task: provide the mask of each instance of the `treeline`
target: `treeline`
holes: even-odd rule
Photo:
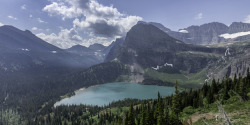
[[[90,124],[88,125],[100,123],[99,124],[113,123],[115,119],[122,123],[124,118],[119,115],[112,113],[110,112],[112,111],[105,111],[106,109],[116,108],[119,107],[120,112],[124,112],[127,110],[123,110],[122,107],[126,107],[132,103],[138,105],[144,102],[142,100],[134,99],[129,99],[128,97],[128,99],[116,101],[109,104],[105,106],[99,107],[101,106],[96,106],[82,105],[84,104],[79,105],[75,105],[65,106],[66,105],[59,106],[55,107],[57,108],[52,108],[52,111],[47,114],[43,115],[36,116],[33,120],[30,120],[28,124],[35,125],[42,125],[46,124],[51,125],[63,125],[70,124],[75,125],[88,124]],[[100,111],[104,111],[104,113],[100,113]],[[97,118],[92,118],[95,116]]]
[[[39,76],[35,76],[36,80],[27,80],[26,75],[23,75],[23,77],[19,77],[15,80],[8,79],[0,82],[1,87],[0,88],[0,112],[7,110],[15,110],[18,114],[22,116],[21,120],[27,120],[31,121],[34,120],[34,117],[52,112],[51,106],[53,108],[54,103],[60,99],[60,96],[67,94],[72,94],[76,90],[83,87],[87,87],[93,85],[101,84],[115,81],[118,77],[118,76],[126,74],[129,72],[128,68],[124,65],[118,62],[109,62],[97,65],[96,65],[84,71],[78,71],[68,74],[62,74],[54,78],[48,77],[50,74],[39,74]],[[60,72],[56,73],[60,74]]]
[[[185,91],[179,93],[176,83],[175,89],[176,88],[174,96],[167,97],[164,99],[161,98],[159,93],[158,95],[158,99],[152,103],[150,101],[142,105],[135,109],[131,106],[129,111],[126,116],[124,124],[127,125],[175,125],[182,124],[181,120],[179,119],[179,115],[182,110],[186,107],[191,106],[195,108],[202,107],[209,104],[213,103],[218,100],[222,102],[222,103],[226,100],[230,98],[230,96],[239,96],[240,100],[243,101],[249,100],[247,95],[250,90],[250,77],[249,68],[248,68],[246,77],[242,77],[240,74],[232,79],[226,76],[222,81],[217,81],[213,78],[211,86],[206,83],[204,85],[201,89],[195,90],[193,92],[192,88],[189,92]]]
[[[100,107],[75,106],[61,106],[55,109],[50,113],[35,120],[35,124],[40,124],[63,125],[69,124],[76,125],[90,125],[94,124],[101,125],[115,124],[132,125],[176,125],[183,124],[183,122],[180,118],[180,114],[185,107],[192,106],[193,108],[197,108],[207,106],[212,103],[216,101],[221,101],[222,103],[226,100],[230,98],[230,96],[238,96],[243,101],[249,100],[248,99],[247,93],[250,92],[250,74],[248,68],[247,72],[247,76],[244,77],[239,74],[238,77],[236,74],[233,79],[226,77],[220,81],[213,79],[211,84],[209,86],[206,82],[201,89],[185,91],[179,91],[177,81],[175,87],[175,93],[171,96],[166,97],[162,98],[158,92],[158,100],[145,100],[147,101],[127,99],[122,101],[115,102],[105,107]],[[109,109],[115,107],[120,109],[119,113],[113,112]],[[129,109],[125,110],[121,107],[129,107]],[[87,112],[86,108],[87,107],[88,111]]]

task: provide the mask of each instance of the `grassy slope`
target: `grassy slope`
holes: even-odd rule
[[[125,118],[125,111],[126,113],[129,109],[129,107],[116,107],[112,108],[108,108],[99,112],[99,115],[106,114],[104,113],[109,113],[111,111],[112,114],[117,115],[124,116]],[[98,115],[96,115],[92,117],[94,120],[99,122],[98,117]]]
[[[172,74],[157,72],[156,70],[150,69],[146,69],[145,71],[145,75],[148,76],[152,77],[153,79],[157,79],[161,80],[165,82],[175,83],[176,81],[177,80],[180,86],[184,88],[197,88],[202,86],[206,79],[206,69],[204,69],[201,71],[197,73],[193,73],[189,74],[185,72],[181,72],[181,74]]]
[[[200,108],[194,109],[191,107],[186,107],[181,114],[181,117],[183,120],[192,119],[193,125],[199,125],[207,123],[210,124],[222,124],[223,120],[224,119],[219,118],[219,119],[217,122],[215,116],[220,114],[216,103],[214,103]],[[228,100],[224,102],[223,107],[229,118],[232,123],[232,124],[241,125],[246,125],[250,124],[250,100],[249,100],[245,102],[240,102],[238,98],[235,96],[233,97],[232,97]],[[206,119],[207,120],[203,120],[202,117],[205,117]]]

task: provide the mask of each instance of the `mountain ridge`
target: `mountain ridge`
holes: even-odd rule
[[[196,44],[201,45],[215,44],[217,43],[228,42],[236,40],[245,40],[250,38],[250,35],[247,35],[241,36],[237,38],[230,39],[222,37],[219,35],[226,34],[231,34],[241,32],[246,32],[250,31],[250,24],[246,23],[238,22],[233,22],[228,26],[224,24],[219,22],[215,22],[207,23],[200,25],[193,25],[186,28],[180,29],[177,31],[171,31],[173,30],[167,28],[161,24],[149,22],[150,23],[144,22],[138,22],[141,23],[148,24],[152,24],[168,34],[173,37],[186,43]]]
[[[247,66],[236,63],[236,58],[245,60],[247,63],[247,54],[240,55],[236,43],[229,42],[222,46],[214,44],[205,46],[199,45],[188,44],[174,38],[169,35],[163,31],[151,24],[145,23],[139,23],[132,28],[127,34],[124,40],[121,40],[120,43],[115,46],[111,50],[105,61],[118,60],[130,66],[131,73],[130,78],[133,82],[143,82],[144,80],[151,81],[153,79],[158,80],[156,79],[168,80],[164,82],[169,82],[174,83],[169,79],[165,79],[160,77],[156,77],[154,74],[169,76],[175,75],[184,80],[180,82],[185,83],[189,81],[193,83],[196,78],[195,74],[200,76],[201,79],[194,82],[202,84],[212,78],[223,79],[225,73],[232,77],[234,73],[245,72]],[[189,73],[195,75],[193,76],[187,77]],[[240,66],[244,67],[240,67],[245,70],[237,70]],[[241,46],[247,45],[243,41]],[[219,69],[223,70],[220,72],[215,72]],[[178,72],[181,74],[173,74],[173,72]],[[235,68],[230,71],[230,66]],[[246,47],[244,51],[248,50],[248,47]],[[152,74],[155,78],[150,78]],[[164,70],[160,68],[166,68]],[[243,48],[239,50],[242,51]]]
[[[49,68],[53,67],[57,67],[74,68],[79,67],[86,68],[94,64],[96,64],[92,57],[88,57],[80,58],[80,57],[76,55],[72,55],[72,54],[51,44],[44,41],[33,34],[29,31],[28,30],[24,31],[18,29],[12,26],[8,26],[6,25],[1,27],[0,28],[0,49],[1,47],[0,54],[0,60],[1,64],[0,66],[3,72],[10,71],[12,72],[22,70],[28,70],[32,71],[32,68],[38,68],[42,70],[44,69],[49,70]]]

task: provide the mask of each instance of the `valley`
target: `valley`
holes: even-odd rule
[[[219,111],[213,106],[219,101],[230,114],[229,116],[235,119],[235,123],[242,123],[234,114],[240,114],[245,123],[250,123],[245,117],[249,117],[249,112],[244,113],[243,111],[249,104],[249,70],[247,70],[250,66],[250,40],[246,37],[239,39],[238,38],[212,44],[192,44],[177,37],[173,37],[166,28],[159,24],[153,23],[139,22],[130,29],[124,37],[116,39],[113,43],[108,46],[104,46],[100,44],[93,44],[88,47],[77,45],[67,49],[62,49],[46,42],[36,36],[29,31],[23,31],[11,26],[4,26],[0,27],[0,80],[1,120],[0,124],[64,124],[127,124],[126,120],[137,124],[141,124],[143,118],[146,112],[151,112],[155,115],[146,117],[152,117],[155,121],[147,121],[153,123],[166,122],[170,124],[184,124],[189,119],[197,124],[201,124],[204,120],[196,116],[197,114],[210,115],[215,115]],[[215,121],[214,116],[210,116],[206,122],[213,123],[220,123],[220,121]],[[238,113],[235,109],[235,105],[241,104],[243,107]],[[245,102],[240,102],[237,98],[237,94],[245,98]],[[135,112],[133,120],[130,117],[131,112]],[[237,31],[238,32],[245,32],[248,28]],[[163,117],[169,121],[160,121]],[[208,88],[214,87],[215,82],[217,88],[209,89]],[[180,105],[175,107],[177,100]],[[87,88],[83,90],[78,90],[81,88]],[[179,89],[174,90],[174,86]],[[232,91],[237,93],[235,96]],[[160,95],[157,96],[158,91]],[[236,102],[229,102],[232,100]]]

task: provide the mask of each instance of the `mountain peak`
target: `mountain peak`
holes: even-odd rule
[[[150,39],[150,37],[160,38],[171,37],[163,31],[152,24],[146,23],[139,23],[137,24],[131,28],[129,32],[128,31],[127,36],[130,36],[136,37],[136,38],[145,40],[146,38]],[[142,37],[137,37],[137,36],[141,36]],[[126,38],[127,39],[129,37],[126,37]]]
[[[246,24],[248,23],[238,22],[231,22],[233,23],[229,26],[234,25],[239,25]]]
[[[242,32],[250,31],[250,24],[249,23],[237,22],[233,22],[229,27],[229,33],[233,33]]]
[[[11,25],[4,25],[0,27],[2,28],[6,28],[13,29],[17,29],[17,28]]]
[[[78,44],[71,47],[73,49],[84,49],[88,47],[86,47]]]
[[[87,48],[97,51],[98,50],[102,50],[106,48],[104,45],[97,43],[91,45]]]
[[[173,38],[163,31],[151,24],[149,24],[139,23],[132,27],[130,31],[128,32],[124,42],[123,45],[129,48],[136,50],[140,48],[141,49],[149,49],[163,51],[175,51],[178,49],[174,46],[176,46],[176,44],[184,44],[184,43]]]
[[[67,51],[72,52],[92,52],[92,50],[84,46],[77,44],[79,45],[75,45],[70,48],[66,49]]]
[[[138,24],[150,24],[154,26],[167,33],[167,32],[172,31],[170,29],[165,27],[165,26],[160,23],[154,22],[150,22],[138,21],[137,25]]]
[[[4,32],[7,31],[11,31],[9,30],[17,32],[21,32],[23,31],[11,25],[4,25],[0,27],[0,31]]]

